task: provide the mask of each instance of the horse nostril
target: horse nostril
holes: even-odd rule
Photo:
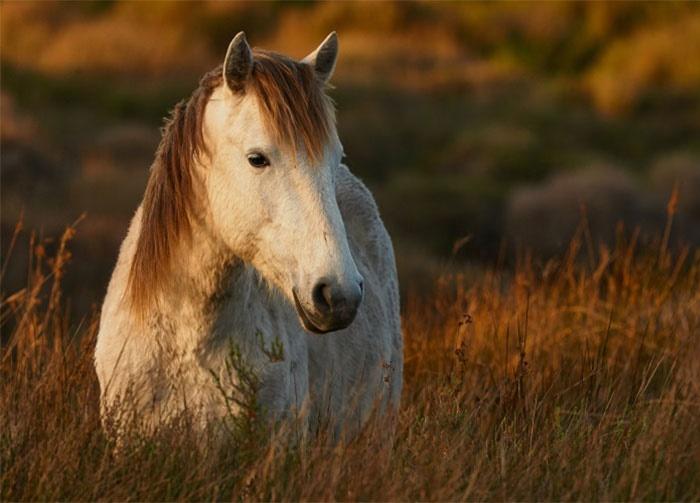
[[[350,325],[355,318],[363,297],[363,283],[361,279],[343,285],[332,279],[322,278],[311,289],[311,300],[314,310],[306,311],[296,298],[297,310],[302,312],[302,318],[307,329],[310,323],[322,333],[343,329]]]
[[[313,301],[315,306],[319,311],[326,312],[330,311],[332,308],[332,293],[331,288],[328,284],[323,282],[319,282],[313,289],[312,294]]]

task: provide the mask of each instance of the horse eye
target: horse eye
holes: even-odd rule
[[[268,159],[263,155],[259,153],[252,153],[247,156],[248,161],[250,165],[256,168],[264,168],[270,164]]]

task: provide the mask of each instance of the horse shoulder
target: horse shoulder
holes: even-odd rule
[[[98,334],[96,342],[95,357],[99,380],[109,379],[120,357],[125,352],[126,335],[129,331],[130,320],[122,306],[127,287],[130,263],[134,253],[140,225],[140,207],[132,219],[127,235],[121,244],[116,264],[109,282],[106,295],[102,306]]]
[[[130,310],[125,307],[130,268],[136,249],[136,245],[141,228],[141,207],[139,207],[132,218],[127,234],[121,244],[116,264],[109,282],[102,307],[94,355],[95,365],[102,392],[102,398],[108,401],[122,393],[131,385],[134,376],[153,369],[158,359],[156,355],[159,349],[157,341],[146,333],[145,326],[152,326],[154,320],[146,320],[138,324]]]

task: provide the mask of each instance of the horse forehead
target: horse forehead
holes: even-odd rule
[[[268,131],[263,120],[261,112],[254,97],[245,96],[239,105],[239,109],[235,123],[235,133],[242,138],[251,141],[255,140],[267,143],[271,142],[271,136]]]
[[[221,134],[235,142],[251,148],[256,147],[293,154],[295,150],[283,145],[279,145],[273,132],[269,131],[257,98],[250,94],[231,96],[225,88],[219,87],[213,93],[208,104],[206,114],[209,128],[215,134]],[[330,157],[323,160],[332,164],[342,156],[342,147],[333,126],[333,132],[328,139],[325,150]],[[297,164],[307,164],[303,149],[296,152],[297,156]]]
[[[205,119],[213,133],[223,134],[227,136],[234,136],[238,139],[269,139],[257,101],[253,96],[247,95],[233,97],[228,94],[225,89],[219,88],[211,96],[206,110]]]

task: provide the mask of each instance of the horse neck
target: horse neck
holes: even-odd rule
[[[220,301],[227,293],[232,284],[240,287],[242,281],[246,279],[241,262],[216,238],[204,220],[195,218],[192,224],[191,237],[174,258],[170,274],[171,278],[163,287],[161,294],[161,301],[154,318],[160,320],[157,326],[163,326],[181,334],[187,344],[197,345],[209,334],[215,319]]]

